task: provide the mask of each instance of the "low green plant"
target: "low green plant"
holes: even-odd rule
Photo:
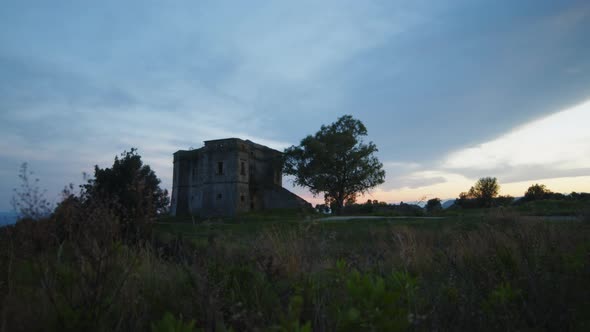
[[[159,320],[151,324],[151,332],[190,332],[203,331],[195,328],[196,321],[192,320],[185,322],[181,314],[178,319],[172,314],[170,312],[166,312],[163,317]]]
[[[0,231],[0,268],[0,315],[5,331],[57,330],[144,331],[153,327],[158,331],[195,330],[195,325],[208,331],[312,331],[338,331],[455,330],[478,331],[503,330],[588,330],[590,313],[588,298],[590,235],[588,225],[577,221],[557,222],[510,216],[510,222],[494,222],[493,218],[471,217],[431,220],[359,221],[239,224],[159,225],[158,237],[140,246],[126,244],[120,241],[107,211],[84,214],[74,223],[64,223],[77,215],[62,209],[60,217],[51,222],[63,223],[62,236],[54,236],[50,224],[42,222],[22,222]],[[165,312],[175,313],[163,318]]]
[[[347,270],[343,261],[338,261],[335,269],[343,276],[342,283],[344,290],[344,296],[336,305],[336,313],[337,331],[402,331],[408,328],[412,317],[409,304],[412,300],[416,287],[415,279],[411,278],[408,274],[395,272],[386,277],[370,272],[362,273],[354,269]]]
[[[295,295],[292,296],[289,303],[286,314],[282,316],[280,321],[280,325],[272,328],[271,330],[283,332],[311,332],[312,330],[311,322],[307,321],[302,323],[301,320],[301,316],[304,305],[304,297],[300,294],[302,290],[298,290]]]
[[[223,280],[223,297],[226,310],[226,322],[232,326],[239,330],[250,330],[261,327],[269,321],[276,321],[278,312],[276,309],[281,306],[279,297],[272,285],[263,273],[246,264],[228,268],[222,276]]]
[[[482,304],[482,308],[486,314],[490,324],[497,325],[497,328],[510,329],[510,325],[520,321],[520,314],[519,302],[523,294],[522,290],[515,288],[508,282],[502,282],[492,290],[489,293],[486,299]]]

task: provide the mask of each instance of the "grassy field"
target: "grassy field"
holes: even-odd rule
[[[155,226],[156,233],[165,238],[181,237],[192,241],[196,244],[205,244],[213,239],[227,243],[242,243],[246,245],[264,233],[280,231],[284,232],[304,229],[320,235],[335,234],[350,242],[358,242],[367,241],[377,233],[402,228],[452,233],[475,229],[483,223],[501,220],[511,220],[516,219],[527,222],[541,222],[552,223],[567,222],[576,224],[584,218],[578,211],[565,214],[554,213],[540,214],[536,215],[502,209],[491,210],[481,209],[473,209],[458,213],[453,211],[432,217],[371,216],[371,219],[366,219],[362,216],[349,216],[344,220],[329,220],[335,217],[314,213],[300,213],[292,211],[285,211],[277,213],[252,213],[233,218],[222,218],[202,219],[187,217],[166,217],[159,219]],[[526,212],[530,211],[532,207],[528,206],[522,209]]]
[[[70,239],[58,245],[43,245],[42,240],[10,242],[3,236],[0,255],[2,266],[7,267],[0,277],[0,293],[2,297],[2,328],[11,331],[84,330],[115,331],[119,330],[188,331],[340,331],[575,330],[584,331],[590,329],[590,223],[585,219],[557,219],[523,216],[511,211],[497,209],[474,214],[437,219],[393,218],[324,221],[321,215],[309,215],[293,212],[251,214],[229,219],[193,220],[189,218],[162,218],[154,226],[151,240],[140,245],[126,245],[107,237]],[[36,234],[36,223],[12,228],[11,240],[23,234]]]
[[[587,327],[590,310],[584,298],[588,296],[590,240],[590,226],[580,218],[565,218],[526,216],[499,209],[433,220],[410,218],[353,219],[342,221],[320,221],[321,216],[254,216],[222,221],[204,221],[194,224],[172,219],[157,225],[158,232],[169,240],[180,237],[198,247],[220,250],[232,257],[245,255],[246,259],[268,259],[283,277],[306,290],[306,282],[314,283],[323,275],[336,271],[343,276],[351,274],[361,279],[345,282],[344,291],[366,293],[367,298],[349,299],[352,309],[333,309],[344,315],[343,311],[360,310],[359,317],[332,317],[323,322],[314,312],[319,309],[313,298],[302,297],[304,304],[312,307],[301,313],[317,330],[354,330],[359,329],[392,330],[521,329],[527,328],[556,330]],[[408,306],[402,313],[414,318],[394,322],[356,308],[365,305],[388,306],[385,299],[373,299],[381,282],[387,284],[384,297],[396,297],[395,303]],[[361,289],[355,289],[355,283],[368,283]],[[406,286],[412,289],[411,294],[402,294]]]

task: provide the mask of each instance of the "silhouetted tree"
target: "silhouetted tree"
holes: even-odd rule
[[[134,236],[141,231],[141,225],[148,223],[158,214],[165,212],[169,204],[168,192],[160,187],[160,180],[148,165],[144,165],[136,149],[132,147],[131,151],[124,151],[120,158],[116,156],[112,167],[102,169],[95,165],[94,178],[89,180],[87,184],[83,186],[83,200],[87,202],[95,201],[108,202],[120,220],[123,234],[127,236]]]
[[[590,193],[580,192],[582,193],[572,192],[568,195],[565,195],[557,193],[552,193],[552,199],[561,199],[580,200],[586,200],[590,199]]]
[[[497,206],[510,206],[514,201],[514,197],[509,195],[500,195],[494,199],[494,205]]]
[[[39,188],[39,178],[32,180],[33,172],[29,171],[27,163],[23,163],[20,168],[18,176],[21,182],[20,189],[14,189],[14,193],[11,199],[11,204],[18,216],[18,219],[28,219],[37,220],[49,216],[52,210],[52,205],[45,197],[45,191]]]
[[[478,200],[480,206],[485,207],[491,207],[493,203],[493,199],[498,195],[499,189],[499,185],[495,177],[483,177],[478,180],[474,186],[470,188],[468,196],[472,197]]]
[[[453,208],[475,208],[479,207],[479,203],[477,199],[468,192],[461,192],[458,197],[455,201],[453,205]]]
[[[434,213],[442,210],[442,206],[441,201],[439,198],[434,198],[428,200],[426,205],[425,208],[428,213]]]
[[[371,142],[365,144],[362,139],[367,133],[366,127],[358,120],[349,115],[341,116],[336,122],[327,126],[323,125],[315,135],[310,135],[303,139],[299,146],[291,146],[285,150],[284,173],[295,177],[295,184],[304,187],[308,187],[313,195],[317,195],[323,192],[326,203],[333,207],[333,211],[340,214],[345,202],[354,202],[357,196],[384,182],[385,174],[382,165],[374,154],[378,148]]]
[[[405,216],[420,216],[424,214],[424,209],[420,206],[416,204],[409,204],[402,202],[400,202],[400,204],[394,206],[394,210],[400,215]]]
[[[330,213],[330,209],[328,205],[324,204],[316,204],[315,208],[317,212],[322,213]]]
[[[547,197],[551,194],[551,192],[545,185],[541,184],[534,184],[529,187],[526,191],[524,195],[525,200],[530,201],[543,199]]]

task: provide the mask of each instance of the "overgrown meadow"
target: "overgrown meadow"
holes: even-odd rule
[[[590,329],[590,224],[587,219],[559,221],[525,217],[498,209],[489,210],[486,215],[430,220],[402,219],[319,221],[318,216],[298,213],[250,215],[224,220],[160,219],[145,223],[146,236],[129,241],[107,206],[98,205],[84,208],[72,204],[45,220],[22,220],[14,226],[1,228],[0,267],[1,331],[326,331],[565,330],[582,331]]]

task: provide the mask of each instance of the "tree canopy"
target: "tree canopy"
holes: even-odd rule
[[[529,201],[535,200],[539,200],[543,199],[551,194],[551,191],[543,184],[535,184],[530,186],[527,190],[524,195],[525,200]]]
[[[483,177],[478,180],[473,187],[470,188],[468,195],[477,199],[483,207],[491,207],[494,199],[498,194],[500,187],[495,177]]]
[[[468,192],[463,192],[459,194],[459,198],[455,200],[455,205],[464,208],[469,208],[490,207],[498,203],[498,205],[505,205],[508,201],[512,202],[513,198],[508,196],[501,198],[499,202],[496,201],[500,187],[495,177],[483,177],[478,180],[475,185],[470,188]]]
[[[439,198],[432,198],[427,201],[425,208],[428,213],[434,213],[442,210],[442,206],[441,201]]]
[[[382,164],[373,153],[379,151],[373,142],[364,143],[362,138],[367,135],[367,130],[363,123],[349,115],[344,115],[335,122],[329,125],[323,125],[315,135],[310,135],[301,140],[300,145],[287,148],[284,154],[284,173],[295,177],[294,183],[299,186],[307,187],[314,196],[323,193],[326,203],[333,207],[333,211],[339,213],[346,202],[354,202],[357,196],[384,182],[385,174]]]
[[[94,178],[89,180],[84,187],[86,199],[106,198],[117,205],[121,213],[122,217],[132,217],[133,214],[141,213],[145,215],[154,215],[166,211],[169,204],[168,191],[160,188],[160,180],[148,165],[144,165],[136,149],[134,147],[129,151],[125,151],[121,154],[121,158],[116,156],[112,167],[102,169],[95,165]]]

